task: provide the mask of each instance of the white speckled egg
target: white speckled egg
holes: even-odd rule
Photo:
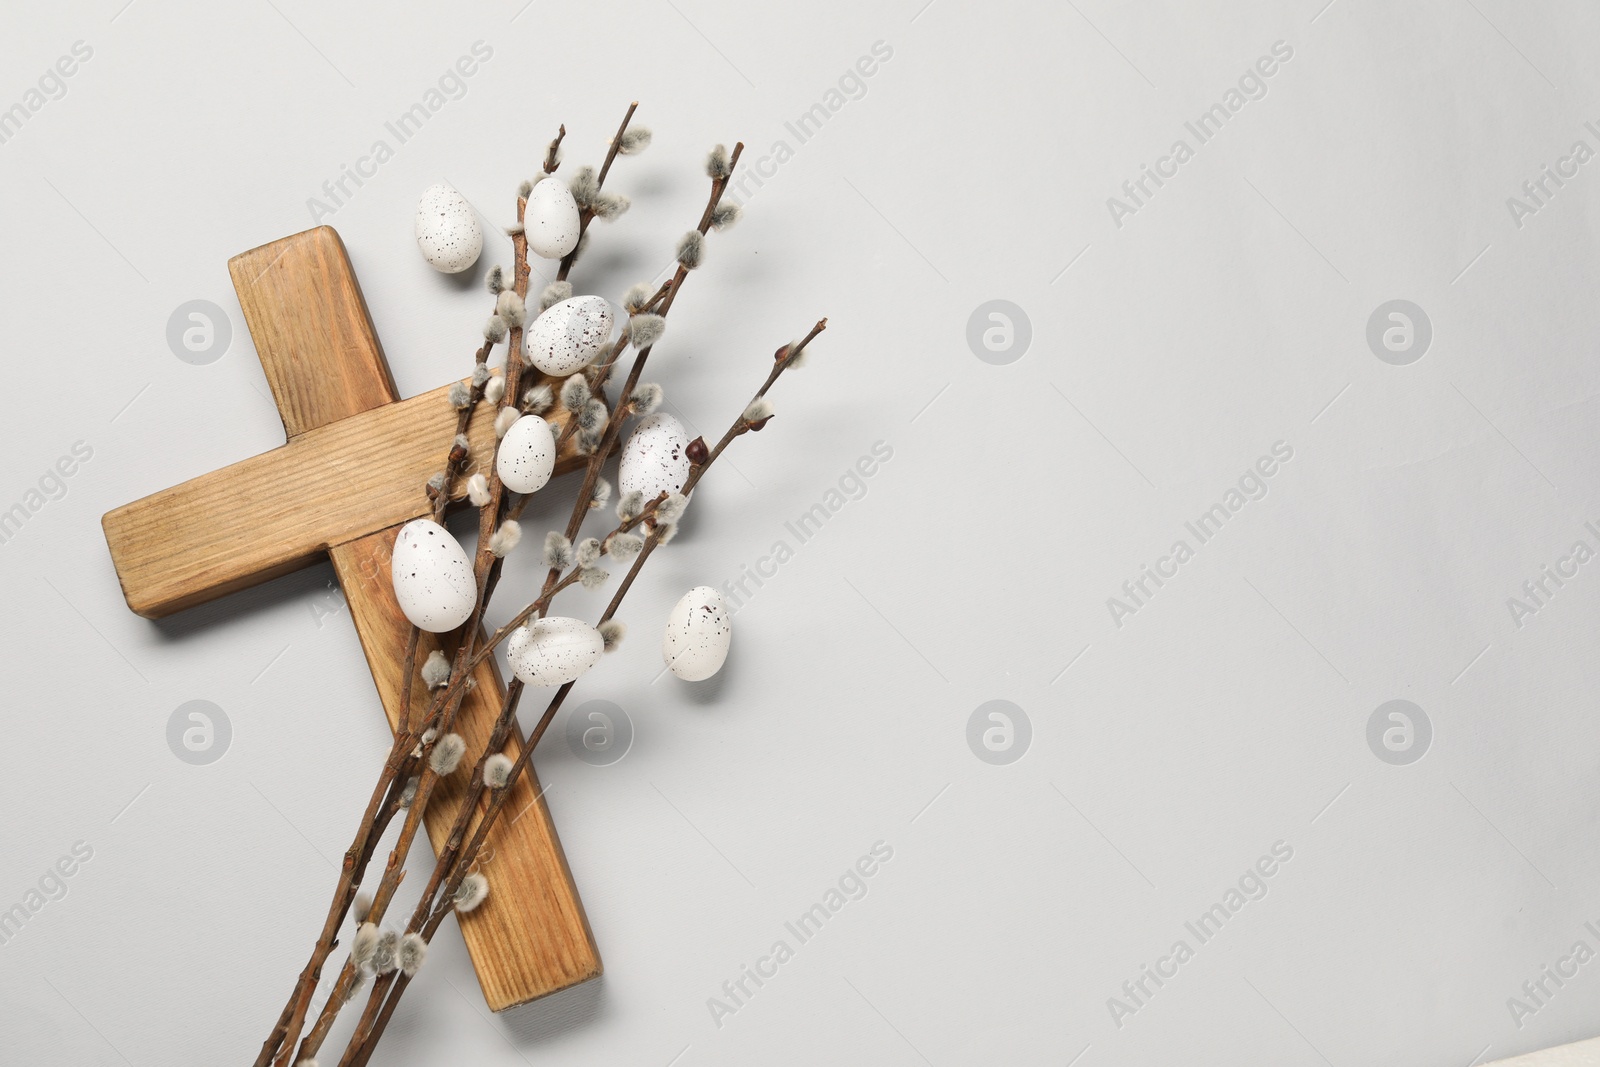
[[[590,295],[569,298],[554,305],[539,315],[527,329],[524,336],[524,353],[532,364],[547,375],[565,377],[585,367],[595,359],[609,342],[614,320],[610,304],[602,297]]]
[[[483,234],[471,207],[459,193],[448,185],[442,183],[431,186],[424,194],[418,204],[415,220],[415,234],[422,254],[428,263],[442,273],[454,274],[467,270],[477,261],[483,246]]]
[[[542,258],[561,259],[575,248],[579,239],[579,208],[566,183],[552,176],[537,183],[529,195],[524,217],[524,226],[530,250]]]
[[[508,660],[516,676],[527,685],[545,687],[565,684],[576,680],[594,666],[603,653],[603,639],[596,629],[581,620],[563,617],[551,617],[535,621],[531,627],[520,627],[508,636],[506,645]]]
[[[525,494],[539,490],[549,481],[554,468],[556,450],[550,424],[537,415],[522,415],[509,429],[499,444],[496,460],[496,469],[502,483],[515,492]]]
[[[663,655],[666,665],[677,677],[689,681],[701,681],[717,673],[726,659],[731,644],[731,620],[725,600],[715,588],[702,586],[691,590],[680,599],[669,616],[663,642]]]
[[[398,534],[391,561],[393,587],[400,607],[408,619],[422,630],[434,633],[452,631],[467,620],[476,604],[476,585],[471,561],[460,543],[442,526],[428,519],[418,519],[406,524]]]
[[[622,494],[639,489],[647,502],[663,491],[679,492],[691,471],[687,451],[690,441],[685,430],[676,418],[664,412],[658,412],[641,419],[624,445],[620,462],[619,481]]]

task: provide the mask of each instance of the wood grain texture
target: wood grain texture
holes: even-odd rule
[[[398,394],[343,242],[331,227],[323,226],[245,252],[229,260],[229,269],[249,330],[289,439],[307,431],[397,400]]]
[[[440,467],[458,419],[444,388],[400,402],[342,241],[325,226],[245,253],[229,262],[240,300],[289,438],[288,444],[116,509],[101,520],[127,602],[138,614],[158,618],[264,581],[331,554],[387,717],[397,723],[408,625],[394,598],[388,562],[399,525],[430,510],[422,485]],[[601,963],[561,848],[530,769],[489,839],[482,866],[490,878],[491,894],[461,925],[487,1001],[497,1012],[599,975]],[[476,670],[477,687],[461,706],[455,728],[479,751],[487,738],[505,691],[492,657]],[[435,792],[424,821],[435,844],[447,833],[462,802],[463,774]],[[493,405],[481,404],[468,425],[473,455],[486,464],[494,456]],[[584,463],[570,442],[557,461],[557,474]],[[438,646],[425,634],[421,654]],[[564,425],[565,412],[549,418]]]
[[[489,878],[491,891],[483,906],[458,919],[488,1006],[496,1012],[600,975],[603,966],[531,765],[519,780],[486,841],[479,869]],[[331,556],[350,607],[366,656],[392,726],[399,722],[404,650],[410,626],[391,593],[390,559],[398,527],[332,548]],[[467,740],[469,754],[483,751],[505,691],[493,656],[473,674],[477,684],[462,703],[454,729]],[[443,843],[459,809],[468,773],[464,770],[440,782],[424,816],[435,849]],[[456,649],[453,643],[441,645],[437,635],[423,634],[418,659],[441,646],[448,657]],[[419,685],[413,695],[414,715],[426,713],[427,692]],[[522,747],[515,733],[504,751],[514,758]]]
[[[443,388],[303,432],[285,445],[115,509],[103,517],[102,524],[127,603],[141,616],[159,618],[273,578],[320,559],[327,548],[429,513],[429,505],[421,487],[440,468],[457,419]],[[473,455],[487,464],[495,449],[491,405],[481,404],[469,427]],[[569,446],[558,459],[557,474],[580,468],[584,462]],[[457,479],[458,497],[465,479]]]
[[[421,486],[440,465],[456,420],[443,389],[302,433],[282,447],[242,461],[113,510],[101,520],[126,599],[135,613],[157,619],[258,583],[321,559],[328,547],[430,512]],[[490,411],[472,420],[473,453],[491,456],[494,445]]]
[[[101,521],[127,603],[139,615],[157,619],[260,583],[315,562],[330,548],[428,513],[422,484],[439,469],[457,415],[447,402],[448,386],[398,402],[394,384],[342,241],[330,227],[321,227],[242,253],[228,265],[289,439],[285,445],[108,512]],[[485,464],[495,453],[492,406],[481,403],[469,426],[473,456]],[[584,465],[573,438],[557,456],[557,476]],[[546,417],[563,427],[569,415],[559,409]],[[453,487],[456,500],[464,495],[464,477]],[[534,373],[530,385],[548,380]]]

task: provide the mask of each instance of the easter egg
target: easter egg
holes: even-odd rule
[[[502,483],[514,492],[525,494],[537,491],[549,481],[554,468],[556,450],[550,424],[537,415],[528,414],[522,416],[509,428],[499,444],[496,459],[496,470]]]
[[[687,455],[689,439],[684,428],[676,418],[664,412],[658,412],[640,420],[625,444],[622,452],[619,469],[619,482],[622,493],[641,491],[646,503],[663,491],[674,493],[681,490],[690,472],[691,465]]]
[[[424,259],[439,272],[451,274],[459,273],[472,267],[482,252],[483,234],[471,206],[457,191],[444,183],[432,185],[424,194],[418,204],[415,219],[415,235]]]
[[[507,637],[507,656],[514,673],[527,685],[544,687],[561,685],[574,681],[595,665],[604,651],[603,639],[596,629],[581,620],[563,617],[552,617],[537,620],[529,627],[520,627]]]
[[[392,581],[397,600],[406,617],[422,630],[434,633],[451,631],[463,624],[471,614],[476,603],[476,585],[471,561],[463,547],[444,527],[428,519],[418,519],[404,525],[397,536],[391,560]]]
[[[565,377],[585,367],[599,355],[609,342],[614,320],[610,304],[602,297],[590,295],[573,297],[555,304],[540,314],[524,332],[524,354],[540,371],[553,376]]]
[[[717,590],[707,585],[691,589],[678,601],[669,616],[663,640],[663,658],[668,668],[679,678],[690,681],[701,681],[717,673],[726,659],[731,644],[731,620],[725,600]]]
[[[524,215],[524,228],[530,250],[542,258],[559,259],[573,251],[579,240],[579,208],[566,183],[556,178],[546,178],[535,185],[529,195]]]

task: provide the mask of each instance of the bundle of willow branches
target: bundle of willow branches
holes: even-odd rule
[[[650,132],[631,123],[636,105],[630,106],[598,170],[582,167],[568,183],[556,178],[565,126],[550,144],[537,175],[519,188],[510,278],[497,266],[487,278],[495,302],[469,376],[449,392],[457,414],[454,437],[441,445],[443,467],[422,486],[432,513],[401,530],[394,566],[397,597],[411,621],[400,707],[406,709],[348,849],[319,936],[255,1064],[315,1064],[337,1016],[368,990],[340,1065],[365,1065],[427,955],[429,944],[447,915],[476,908],[494,888],[474,866],[507,797],[579,676],[624,636],[617,612],[643,566],[675,533],[692,491],[736,437],[761,429],[773,415],[767,393],[826,326],[826,319],[776,351],[754,396],[713,446],[698,438],[685,446],[681,477],[650,495],[624,483],[609,531],[579,540],[586,517],[608,504],[612,488],[602,474],[630,419],[648,416],[661,402],[662,390],[640,378],[687,278],[704,262],[707,234],[737,221],[739,207],[722,199],[743,147],[715,147],[705,161],[711,189],[698,223],[676,245],[677,269],[660,287],[635,286],[621,300],[628,317],[613,341],[610,306],[574,310],[570,276],[593,220],[621,216],[629,201],[603,188],[615,159],[647,147]],[[505,624],[486,636],[482,623],[506,558],[522,540],[519,519],[530,494],[541,489],[560,450],[575,449],[583,468],[566,530],[550,530],[543,544],[545,575],[537,594]],[[386,919],[431,796],[442,779],[470,774],[457,816],[419,899],[403,927]],[[515,669],[488,743],[475,755],[452,728],[476,667],[504,643]],[[575,584],[593,590],[608,584],[604,561],[628,567],[595,624],[548,616],[554,599]],[[464,269],[476,260],[482,235],[425,231],[419,214],[419,242],[430,262],[444,271]],[[440,523],[461,486],[480,517],[476,552],[471,558]],[[554,685],[554,693],[514,759],[506,754],[524,688]],[[350,947],[324,1005],[312,1019],[312,997],[348,923]],[[529,251],[560,262],[556,278],[529,307]],[[499,443],[494,457],[474,457],[468,430],[474,418],[493,419]],[[374,887],[362,890],[385,830],[403,814],[402,826]],[[418,655],[423,630],[451,636],[455,653]],[[537,319],[560,307],[583,329],[536,330]],[[632,363],[618,389],[611,385],[629,349]],[[488,358],[504,343],[504,369],[490,368]],[[544,350],[527,342],[537,334],[554,345]],[[429,697],[412,710],[419,684]]]

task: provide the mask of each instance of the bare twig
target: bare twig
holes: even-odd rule
[[[493,790],[488,804],[465,847],[457,847],[484,790],[484,768],[489,757],[504,746],[498,729],[511,721],[503,715],[495,736],[501,741],[486,748],[475,766],[469,790],[470,804],[464,806],[406,930],[430,941],[446,915],[452,911],[455,895],[493,827],[514,784],[531,761],[531,757],[575,683],[570,681],[558,689],[512,765],[506,785]],[[409,983],[409,976],[393,971],[374,982],[363,1016],[340,1067],[356,1067],[365,1064]],[[656,523],[599,622],[612,620],[634,580],[666,533],[666,525]],[[693,467],[682,491],[688,494],[736,437],[761,428],[765,421],[753,424],[743,416],[747,406],[703,461]],[[772,369],[752,400],[762,399],[805,347],[827,327],[823,318],[798,342],[779,349]],[[442,877],[448,865],[450,875]]]

